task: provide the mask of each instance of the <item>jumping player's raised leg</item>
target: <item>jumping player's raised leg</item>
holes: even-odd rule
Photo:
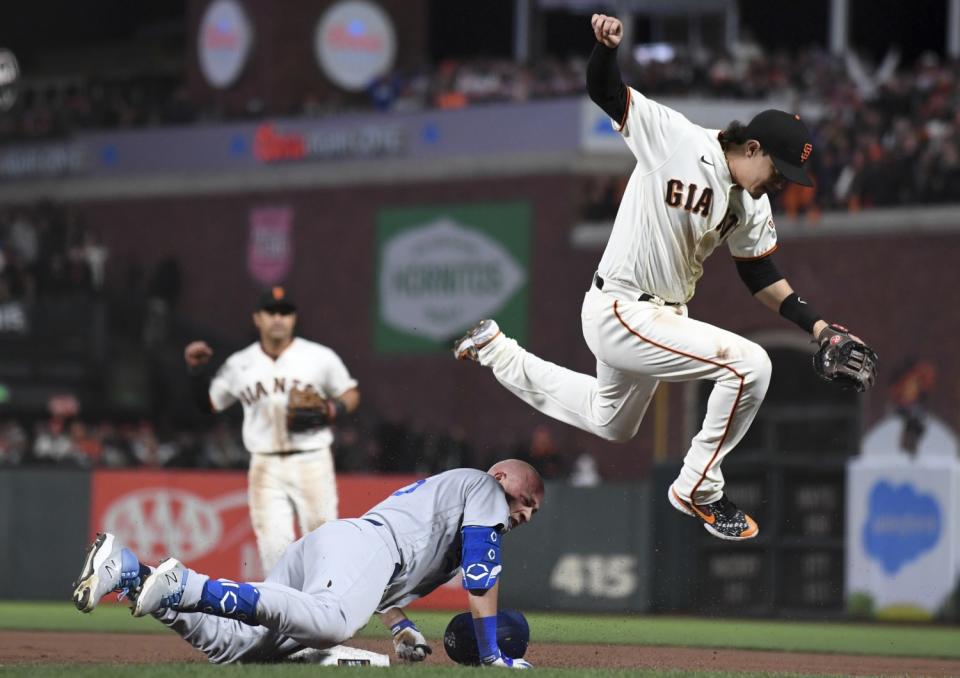
[[[479,350],[478,362],[491,368],[495,377],[504,387],[544,414],[613,442],[624,442],[634,437],[657,384],[657,380],[629,374],[608,365],[601,360],[597,361],[597,376],[582,374],[542,359],[521,347],[514,339],[502,335]]]
[[[760,346],[733,333],[686,317],[686,309],[632,300],[628,295],[591,289],[585,297],[582,317],[584,337],[599,364],[596,378],[557,366],[524,350],[514,340],[487,329],[485,340],[476,344],[477,361],[492,368],[495,376],[504,386],[543,413],[613,441],[627,440],[635,433],[657,384],[661,381],[679,382],[703,379],[715,381],[701,430],[691,442],[680,474],[672,487],[681,505],[675,507],[693,516],[699,506],[716,503],[723,498],[723,478],[719,464],[747,432],[765,395],[771,371],[769,358]],[[734,538],[749,538],[756,535],[756,525],[746,519]]]

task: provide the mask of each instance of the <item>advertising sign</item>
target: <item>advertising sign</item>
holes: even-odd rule
[[[357,91],[366,88],[375,78],[392,70],[397,49],[395,31],[390,17],[377,5],[361,0],[347,0],[334,4],[320,19],[315,30],[314,45],[316,58],[325,75],[338,86],[346,90]]]
[[[242,6],[235,0],[215,0],[207,8],[199,27],[198,40],[198,56],[200,69],[209,84],[216,89],[224,89],[232,85],[239,77],[249,57],[253,40],[253,29]]]
[[[494,316],[506,333],[523,343],[526,336],[530,210],[526,203],[490,203],[392,209],[381,210],[378,220],[378,259],[376,288],[378,293],[374,333],[376,349],[381,352],[429,352],[447,350],[451,340],[481,319]]]
[[[873,460],[859,459],[851,462],[848,473],[847,590],[848,607],[855,613],[888,618],[932,618],[945,611],[956,586],[958,573],[958,538],[960,534],[960,472],[957,468],[927,467],[902,460]]]
[[[250,210],[248,249],[248,271],[254,280],[267,286],[282,282],[291,269],[293,258],[292,236],[293,208],[287,207],[260,207]]]
[[[174,471],[152,470],[118,471],[100,470],[93,473],[91,509],[91,540],[97,531],[108,531],[116,534],[145,562],[153,564],[168,556],[175,556],[192,568],[209,575],[241,581],[257,581],[263,578],[247,505],[247,476],[245,472],[229,471]],[[353,475],[337,477],[340,517],[357,517],[394,491],[415,481],[417,476],[378,476]],[[460,609],[465,606],[464,593],[457,580],[453,580],[414,606],[441,609]]]

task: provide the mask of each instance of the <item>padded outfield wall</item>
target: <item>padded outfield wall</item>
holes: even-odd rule
[[[236,580],[259,580],[263,577],[247,512],[246,473],[234,471],[66,471],[51,469],[4,469],[0,473],[0,532],[9,546],[0,555],[0,599],[69,600],[73,582],[82,564],[84,551],[99,529],[116,533],[145,561],[152,563],[173,554],[199,571]],[[548,505],[535,521],[508,534],[504,543],[504,572],[501,597],[504,606],[526,609],[584,610],[634,612],[649,610],[651,521],[647,519],[648,492],[645,485],[613,485],[585,490],[548,482]],[[417,476],[342,475],[338,479],[341,517],[356,517],[391,492],[412,482]],[[466,603],[458,577],[414,606],[438,609],[462,609]]]

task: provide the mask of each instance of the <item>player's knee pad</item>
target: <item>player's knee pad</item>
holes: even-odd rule
[[[251,584],[244,582],[235,582],[223,579],[210,579],[204,584],[198,609],[204,613],[236,620],[251,625],[258,625],[257,616],[257,606],[260,596],[260,591]]]

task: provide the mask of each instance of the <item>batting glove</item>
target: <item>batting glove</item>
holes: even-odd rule
[[[411,662],[423,661],[432,651],[425,638],[410,619],[403,619],[391,627],[396,656],[401,660]]]
[[[494,667],[516,669],[533,669],[533,665],[523,659],[514,659],[506,656],[498,651],[498,654],[490,657],[485,657],[481,659],[483,667]]]

